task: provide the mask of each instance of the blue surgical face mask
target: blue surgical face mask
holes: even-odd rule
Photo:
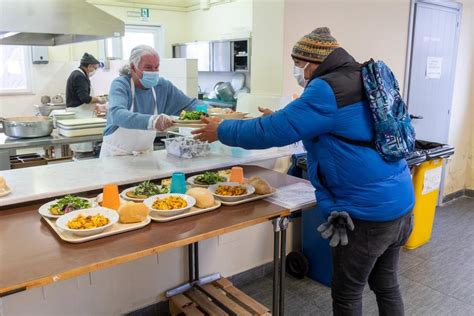
[[[140,83],[146,88],[151,88],[155,87],[158,83],[159,77],[159,72],[155,71],[143,71],[143,75],[141,79],[140,78]]]

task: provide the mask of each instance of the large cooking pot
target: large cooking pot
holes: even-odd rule
[[[53,121],[50,117],[31,116],[26,117],[17,117],[3,118],[1,119],[3,126],[5,134],[10,137],[21,138],[29,138],[42,137],[47,136],[51,134],[53,129]]]

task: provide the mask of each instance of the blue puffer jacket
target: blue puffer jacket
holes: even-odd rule
[[[371,221],[388,221],[398,218],[412,210],[414,203],[414,193],[409,170],[406,161],[387,162],[373,149],[348,143],[334,136],[338,135],[352,140],[369,141],[373,140],[373,120],[364,94],[359,65],[344,49],[338,48],[317,68],[314,78],[309,82],[300,98],[290,103],[283,109],[269,116],[251,120],[225,121],[220,124],[218,131],[219,140],[226,145],[242,147],[248,149],[259,149],[283,146],[302,140],[308,153],[308,173],[311,181],[315,188],[319,208],[327,214],[334,210],[338,211],[345,210],[355,219]]]

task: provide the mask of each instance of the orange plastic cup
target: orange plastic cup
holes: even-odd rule
[[[118,190],[118,186],[115,184],[108,184],[104,186],[103,191],[103,200],[102,205],[103,207],[111,209],[118,210],[120,206],[120,199]]]
[[[231,182],[244,183],[243,167],[232,167],[231,171],[230,180]]]

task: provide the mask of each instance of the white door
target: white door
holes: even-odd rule
[[[448,142],[449,129],[457,51],[459,37],[460,17],[461,5],[453,2],[438,2],[423,0],[417,0],[414,4],[414,15],[411,58],[409,73],[407,101],[409,111],[413,118],[413,123],[418,139],[444,143]]]

